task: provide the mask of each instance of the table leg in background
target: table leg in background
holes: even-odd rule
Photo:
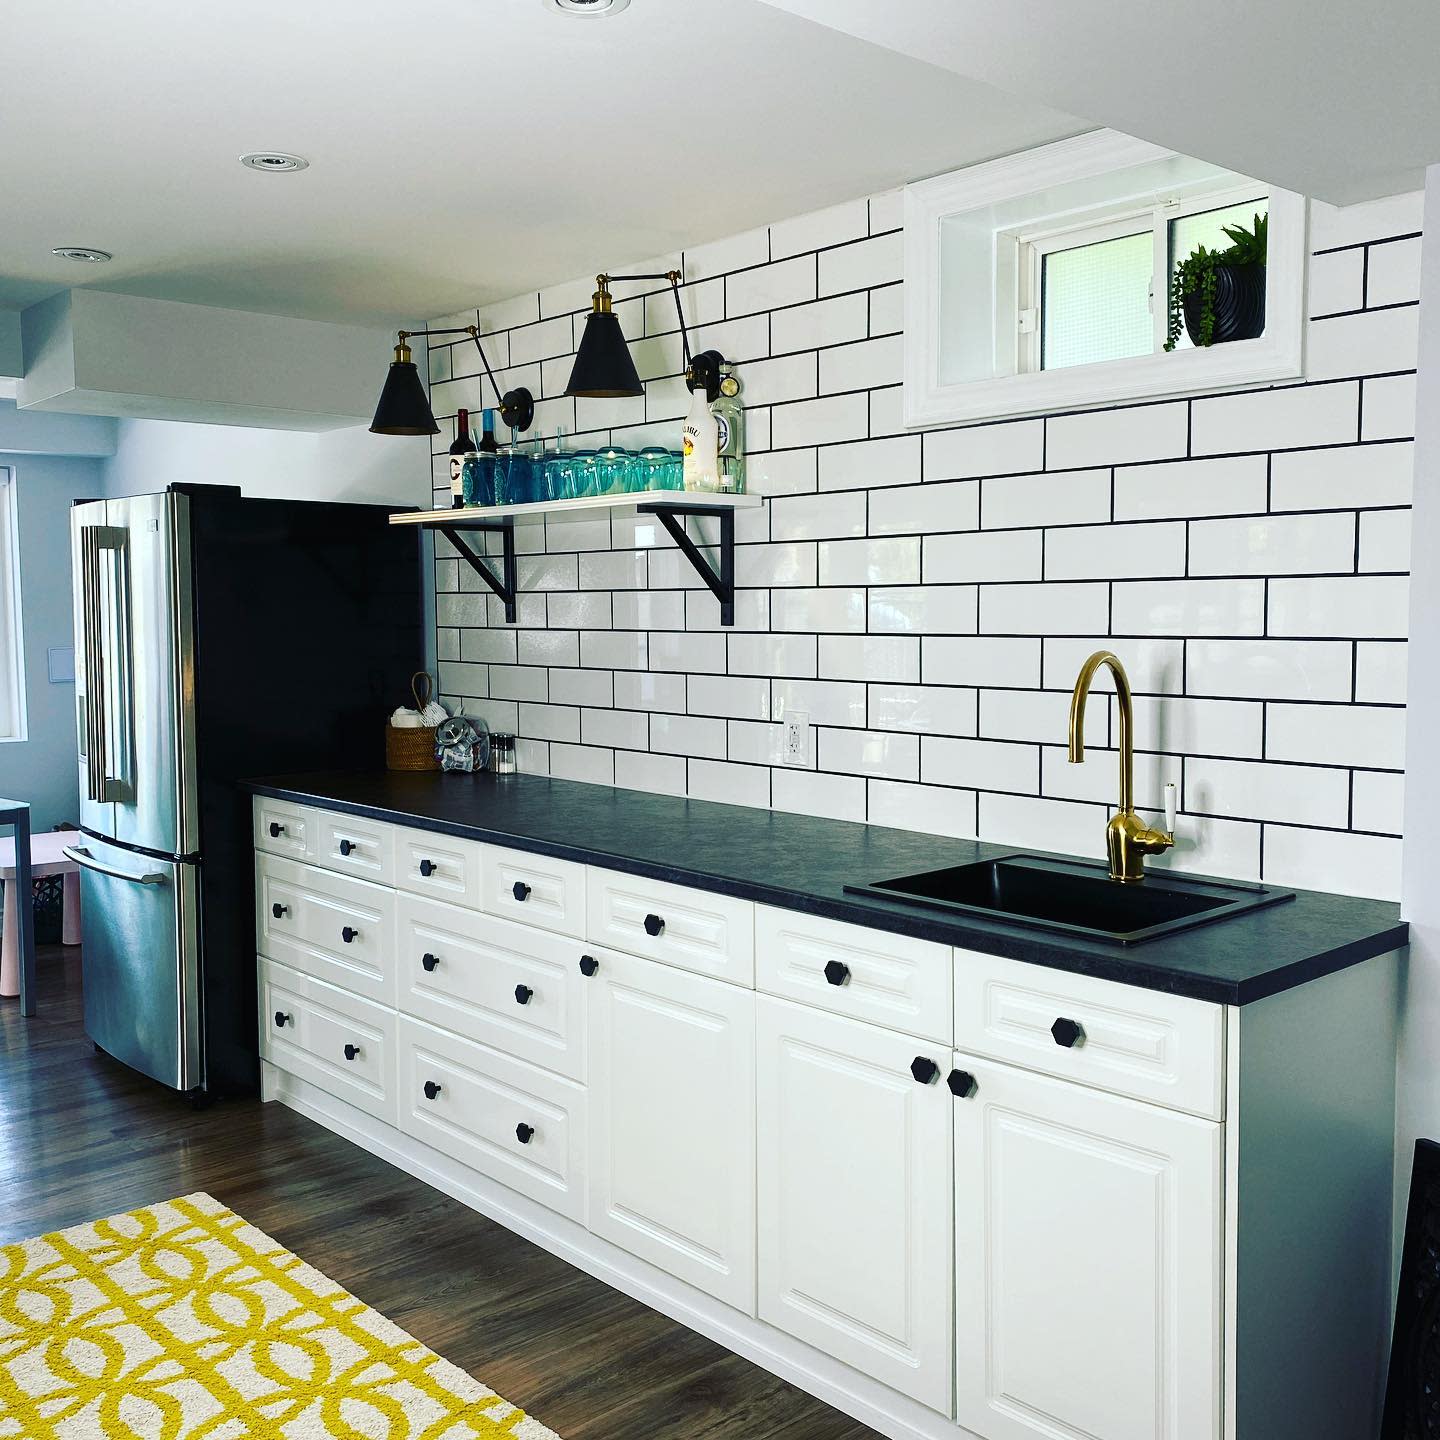
[[[7,878],[4,882],[3,907],[3,936],[0,940],[0,997],[16,997],[19,993],[19,982],[20,976],[18,942],[16,880]]]

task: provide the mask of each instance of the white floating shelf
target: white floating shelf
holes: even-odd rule
[[[468,507],[392,513],[389,518],[391,525],[444,526],[462,528],[468,525],[493,525],[507,521],[522,522],[542,521],[547,517],[561,518],[590,515],[598,511],[659,507],[670,509],[693,509],[733,510],[758,507],[762,502],[760,495],[719,492],[681,491],[667,489],[601,495],[569,499],[480,507]]]

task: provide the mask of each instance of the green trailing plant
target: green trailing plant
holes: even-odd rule
[[[1167,352],[1174,349],[1183,329],[1183,303],[1188,296],[1199,295],[1198,333],[1192,337],[1198,346],[1208,346],[1213,343],[1215,320],[1216,271],[1223,266],[1265,265],[1267,259],[1268,215],[1256,213],[1251,229],[1240,226],[1225,226],[1222,231],[1231,243],[1225,250],[1210,250],[1202,244],[1176,266],[1168,300],[1167,338],[1164,348]]]

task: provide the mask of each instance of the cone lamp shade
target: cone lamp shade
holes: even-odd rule
[[[638,397],[645,393],[618,319],[612,311],[607,275],[596,278],[598,287],[592,298],[592,311],[587,319],[565,395],[592,398]]]
[[[432,435],[440,433],[408,346],[402,343],[395,347],[395,358],[389,368],[370,429],[372,433],[403,436]]]

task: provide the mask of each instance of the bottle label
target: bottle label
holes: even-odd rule
[[[730,422],[722,412],[713,412],[718,432],[718,443],[717,448],[721,455],[725,453],[730,444],[731,432]]]

